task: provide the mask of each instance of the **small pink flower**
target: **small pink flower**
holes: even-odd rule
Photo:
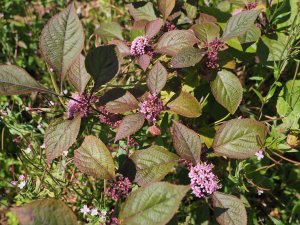
[[[82,215],[85,215],[90,212],[90,210],[88,206],[86,205],[84,205],[83,208],[80,209],[80,212],[84,214]]]
[[[222,187],[219,185],[219,181],[217,177],[212,171],[213,165],[211,164],[204,163],[200,163],[190,169],[189,176],[191,180],[191,183],[192,193],[199,198],[205,197],[211,194],[218,189]]]
[[[155,125],[153,125],[149,127],[148,130],[153,136],[157,136],[161,135],[161,130]]]
[[[153,49],[149,42],[151,41],[146,37],[142,36],[139,36],[132,41],[130,51],[131,55],[135,57],[147,54],[151,56],[153,56]]]
[[[257,160],[260,160],[264,158],[264,155],[262,150],[259,151],[254,154],[257,156]]]
[[[98,109],[101,114],[99,116],[100,123],[105,124],[113,128],[117,128],[120,124],[122,119],[122,115],[118,114],[111,113],[106,110],[104,106],[100,106]]]
[[[218,64],[218,52],[224,48],[224,42],[218,38],[216,38],[211,41],[205,44],[205,52],[207,59],[206,63],[207,67],[212,68],[216,68]]]
[[[97,208],[93,208],[91,211],[91,215],[93,216],[97,216],[99,213],[98,214],[98,209]]]
[[[92,96],[93,97],[89,97],[83,94],[73,94],[72,97],[74,99],[69,100],[67,107],[68,107],[68,119],[72,119],[76,113],[79,113],[82,117],[86,117],[92,111],[90,105],[96,102],[97,101],[96,97]]]
[[[111,181],[109,184],[109,186],[106,192],[107,196],[108,196],[115,201],[117,201],[123,197],[126,197],[129,193],[131,191],[132,185],[130,181],[127,177],[122,177],[124,176],[120,175],[116,178],[116,181]]]
[[[144,114],[145,118],[150,122],[156,122],[156,119],[160,113],[163,109],[163,103],[158,97],[156,94],[150,94],[146,100],[141,104],[140,109],[139,111]]]
[[[17,181],[11,181],[10,184],[14,187],[16,187],[17,183]]]
[[[18,185],[19,188],[22,189],[25,187],[26,183],[26,181],[21,181]]]

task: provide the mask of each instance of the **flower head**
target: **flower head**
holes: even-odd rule
[[[257,7],[258,3],[256,2],[250,2],[248,3],[247,3],[246,7],[245,5],[246,10],[251,10]]]
[[[211,41],[206,43],[205,46],[205,52],[207,59],[206,63],[207,67],[212,68],[216,68],[218,64],[218,52],[222,49],[224,48],[224,42],[218,38],[216,38]]]
[[[126,197],[129,193],[131,191],[132,185],[130,181],[127,177],[124,177],[121,175],[117,177],[116,181],[111,181],[107,190],[106,194],[115,201],[116,201],[123,197]]]
[[[140,37],[135,38],[131,44],[131,48],[130,51],[131,55],[135,56],[140,56],[146,54],[152,54],[153,50],[150,44],[149,45],[149,40],[148,38],[143,36],[138,36]]]
[[[258,190],[257,193],[259,195],[263,194],[265,192],[262,190]]]
[[[204,197],[211,194],[215,191],[220,188],[219,181],[217,177],[212,171],[213,166],[214,165],[205,163],[200,163],[202,164],[198,164],[190,169],[189,176],[191,180],[191,184],[190,184],[194,195],[200,198]]]
[[[82,117],[86,117],[91,111],[90,104],[92,104],[96,102],[96,97],[92,96],[93,97],[89,97],[83,94],[75,94],[71,97],[74,99],[71,99],[68,103],[68,117],[69,119],[73,118],[76,113],[79,113]]]
[[[101,113],[100,117],[99,115],[100,123],[105,124],[113,128],[117,128],[120,124],[122,119],[122,115],[118,114],[111,113],[106,110],[104,106],[100,106],[98,109]]]
[[[93,208],[91,211],[91,215],[94,216],[98,215],[99,213],[98,214],[98,209],[97,208]]]
[[[22,189],[25,187],[26,183],[26,181],[21,181],[18,185],[19,188]]]
[[[148,98],[141,104],[140,109],[139,111],[144,114],[145,118],[149,121],[152,122],[156,122],[156,119],[157,117],[163,109],[163,103],[158,97],[156,94],[150,94]]]
[[[164,32],[168,32],[176,29],[176,26],[170,22],[168,21],[166,21],[166,22],[162,28],[163,33]]]
[[[83,208],[79,209],[81,210],[79,211],[85,215],[90,212],[90,210],[88,206],[86,205],[84,205]]]
[[[262,150],[259,151],[254,154],[256,155],[258,160],[260,160],[264,158],[264,155]]]

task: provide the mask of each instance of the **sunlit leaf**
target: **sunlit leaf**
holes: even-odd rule
[[[212,93],[217,101],[219,103],[223,106],[232,114],[234,114],[238,107],[242,99],[243,95],[243,89],[241,84],[238,78],[232,73],[226,70],[219,71],[215,79],[211,83],[211,89]]]
[[[53,159],[57,158],[58,156],[62,155],[63,152],[68,150],[74,143],[76,140],[80,128],[81,118],[80,116],[76,116],[74,119],[70,120],[65,120],[62,118],[60,118],[54,121],[50,124],[46,130],[44,143],[45,143],[46,154],[47,162],[51,163]]]
[[[23,69],[19,67],[12,65],[0,65],[0,95],[11,95],[26,94],[32,92],[48,92],[52,93],[53,92],[49,90],[44,87],[40,84],[34,79]]]
[[[157,1],[158,7],[163,16],[164,20],[166,20],[168,18],[172,11],[175,6],[176,1],[174,0],[159,0]]]
[[[167,81],[168,74],[167,71],[163,65],[158,61],[152,68],[150,72],[148,73],[146,82],[149,89],[152,94],[156,93],[157,94],[163,89]]]
[[[181,49],[192,46],[199,41],[191,31],[183,30],[174,30],[166,33],[162,35],[163,36],[159,39],[155,48],[155,51],[162,54],[166,54],[171,56],[175,56]]]
[[[112,79],[118,74],[120,65],[119,58],[119,54],[116,46],[114,45],[107,45],[105,46],[100,46],[96,48],[91,50],[87,55],[86,59],[85,60],[85,64],[87,71],[92,77],[95,83],[94,85],[94,89],[96,90],[102,85],[108,82]]]
[[[220,30],[219,26],[214,23],[210,22],[204,22],[202,23],[193,25],[192,28],[197,38],[204,43],[212,41],[214,38],[219,37]]]
[[[63,202],[59,200],[55,199],[44,199],[42,200],[38,200],[27,203],[18,207],[11,208],[12,210],[17,216],[19,220],[21,225],[37,225],[41,224],[54,225],[77,225],[77,219],[75,215],[69,207]]]
[[[189,186],[175,185],[169,183],[163,182],[156,182],[144,187],[138,189],[130,194],[123,207],[120,213],[120,218],[121,224],[140,225],[165,225],[173,216],[177,211],[181,201],[184,196],[189,189]]]
[[[145,35],[150,39],[157,35],[161,29],[163,25],[163,21],[160,19],[155,19],[157,20],[150,21],[150,22],[146,24],[145,29]]]
[[[96,178],[105,179],[115,179],[115,167],[113,159],[109,151],[105,145],[101,140],[94,136],[87,136],[82,144],[74,153],[74,162],[76,166],[80,171]]]
[[[89,81],[91,77],[90,76],[87,72],[85,66],[85,58],[83,55],[79,55],[76,60],[72,65],[69,71],[68,72],[68,78],[71,84],[75,87],[78,92],[83,93],[87,84]]]
[[[139,4],[139,1],[138,3],[128,4],[127,6],[129,10],[130,14],[136,21],[140,20],[144,20],[151,21],[156,19],[156,16],[154,11],[153,4],[150,2],[147,3],[142,5],[143,4]]]
[[[176,121],[173,121],[173,130],[172,135],[173,145],[176,150],[176,151],[181,157],[182,158],[194,163],[196,163],[200,162],[201,148],[202,147],[200,137],[197,133],[180,123]]]
[[[138,108],[138,106],[139,102],[136,99],[131,93],[127,91],[123,96],[107,103],[105,107],[105,108],[108,112],[115,113],[122,113],[126,112],[131,111]]]
[[[117,38],[121,40],[123,40],[122,31],[122,27],[116,22],[110,22],[106,23],[100,24],[100,27],[97,29],[96,29],[95,33],[99,35],[102,39],[106,39]]]
[[[199,62],[200,62],[204,55],[204,53],[202,49],[191,47],[181,49],[172,59],[171,62],[172,67],[175,68],[182,68],[189,67],[193,66]]]
[[[181,91],[180,95],[175,99],[167,104],[167,106],[169,109],[169,110],[174,112],[180,115],[190,118],[195,118],[200,116],[201,114],[201,108],[199,103],[196,98],[189,93],[187,92]]]
[[[176,165],[179,158],[176,154],[170,152],[166,149],[162,147],[154,145],[144,150],[139,150],[134,152],[130,157],[133,161],[136,167],[136,172],[135,181],[141,186],[163,179],[173,168]]]
[[[230,158],[241,159],[245,159],[255,155],[255,154],[260,148],[258,141],[258,139],[264,144],[267,132],[267,130],[264,124],[260,122],[256,121],[252,119],[234,119],[224,123],[223,125],[219,127],[215,136],[213,143],[213,148],[216,153],[226,156]]]
[[[247,32],[243,35],[239,37],[240,42],[243,43],[247,43],[254,42],[258,41],[261,35],[261,31],[255,24],[250,28],[249,28]]]
[[[214,213],[216,217],[217,222],[221,225],[247,225],[247,213],[244,205],[242,201],[236,197],[231,195],[225,194],[217,191],[213,193],[212,198],[213,205],[214,209]]]
[[[40,37],[40,49],[44,59],[55,72],[59,75],[61,82],[63,82],[67,72],[73,63],[77,58],[82,50],[84,45],[84,35],[82,25],[76,13],[73,1],[69,6],[59,13],[50,19],[43,29],[42,33]]]
[[[118,128],[117,133],[115,137],[115,142],[123,138],[128,137],[136,132],[143,126],[145,119],[144,120],[144,115],[140,113],[135,113],[137,114],[133,114],[125,116],[121,122]]]

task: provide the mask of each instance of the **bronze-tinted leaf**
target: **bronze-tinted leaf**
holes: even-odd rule
[[[158,7],[163,16],[164,20],[166,20],[168,18],[172,11],[175,6],[176,0],[159,0],[157,1]]]
[[[141,113],[136,113],[138,114],[133,114],[125,116],[121,122],[120,126],[118,128],[117,133],[115,137],[115,142],[123,138],[125,138],[133,134],[139,130],[143,125],[145,120],[144,117],[145,116]]]
[[[149,55],[145,54],[140,56],[139,56],[137,60],[137,62],[144,71],[146,71],[146,70],[148,67],[150,63],[151,59],[151,57]]]
[[[149,89],[152,94],[158,94],[164,87],[167,81],[168,75],[167,71],[163,65],[158,61],[152,68],[150,72],[148,73],[146,82]]]
[[[145,31],[145,35],[150,39],[157,35],[161,29],[163,25],[163,21],[161,19],[157,19],[152,21],[151,21],[146,24]]]
[[[194,31],[197,38],[199,38],[199,40],[205,43],[208,42],[212,41],[215,38],[219,37],[220,30],[219,26],[214,23],[210,22],[206,22],[204,23],[196,24],[192,26],[193,31]]]
[[[201,108],[199,103],[196,98],[189,93],[187,92],[182,91],[178,97],[172,101],[167,104],[167,108],[168,106],[171,112],[172,111],[180,115],[190,118],[195,118],[200,116],[201,114]]]
[[[201,149],[201,142],[200,137],[197,133],[180,123],[175,121],[173,121],[174,125],[173,126],[173,131],[172,135],[173,145],[176,150],[176,151],[181,157],[182,158],[194,163],[199,163],[200,161]]]
[[[127,6],[129,10],[130,14],[136,21],[143,20],[151,21],[156,19],[156,16],[154,11],[153,4],[150,2],[149,2],[145,4],[137,2],[137,3],[128,4]]]
[[[172,58],[171,63],[172,67],[175,68],[182,68],[189,67],[193,66],[199,62],[200,62],[204,55],[204,53],[202,49],[192,47],[188,47],[180,50],[177,55]]]
[[[108,112],[115,113],[122,113],[126,112],[131,111],[138,108],[138,106],[139,102],[136,99],[130,92],[126,91],[126,93],[121,97],[107,103],[105,107],[105,108]]]
[[[77,168],[79,168],[81,172],[83,172],[96,178],[105,179],[115,179],[115,167],[113,159],[109,151],[105,145],[101,140],[94,136],[87,136],[82,144],[74,153],[74,162]]]

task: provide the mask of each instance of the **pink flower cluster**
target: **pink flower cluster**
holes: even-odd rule
[[[251,10],[257,7],[258,3],[256,2],[251,2],[247,3],[247,4],[245,8],[247,9],[245,10]]]
[[[74,99],[69,100],[67,107],[68,109],[68,119],[72,119],[76,113],[79,113],[82,117],[86,117],[92,111],[90,106],[97,101],[96,97],[95,96],[89,97],[84,94],[75,94],[71,97]]]
[[[122,115],[118,114],[111,113],[106,110],[104,106],[100,106],[98,109],[100,113],[101,113],[99,117],[100,121],[100,123],[105,124],[113,128],[117,128],[120,124],[122,119]]]
[[[205,163],[200,163],[202,164],[198,164],[190,169],[189,175],[191,182],[191,186],[193,194],[198,197],[201,198],[211,194],[215,191],[220,188],[219,181],[217,177],[212,171],[213,166],[214,165]]]
[[[121,175],[119,175],[118,177],[117,175],[116,181],[114,181],[110,182],[106,192],[107,196],[108,196],[115,201],[117,201],[123,197],[125,197],[129,194],[130,190],[131,192],[132,184],[128,178]]]
[[[145,54],[149,54],[151,55],[153,50],[152,49],[151,45],[149,44],[149,40],[148,38],[143,36],[140,36],[136,38],[132,42],[130,51],[131,55],[135,56],[140,56]]]
[[[205,50],[207,59],[206,63],[207,67],[212,68],[216,68],[218,64],[218,54],[219,50],[223,49],[224,47],[225,46],[223,41],[218,38],[216,38],[211,41],[205,44]]]
[[[176,29],[176,26],[170,22],[166,21],[166,22],[163,27],[162,30],[164,32],[168,32]]]
[[[148,121],[153,122],[155,123],[157,117],[163,109],[163,103],[158,97],[156,94],[150,94],[146,100],[141,104],[140,109],[139,111],[144,114],[145,117]]]

